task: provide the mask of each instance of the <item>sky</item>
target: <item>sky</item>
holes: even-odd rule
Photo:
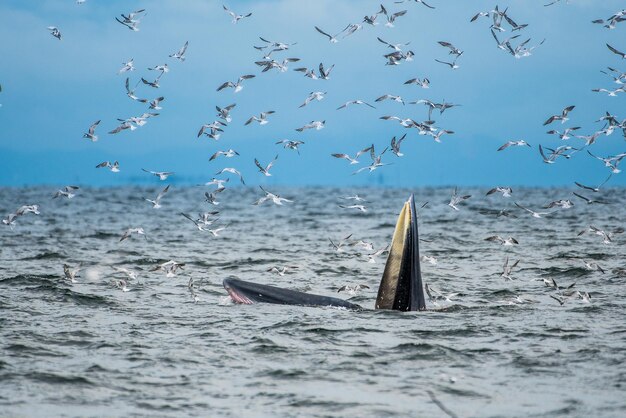
[[[544,164],[537,147],[582,146],[584,141],[575,137],[565,142],[545,131],[580,125],[580,135],[590,135],[604,126],[597,121],[606,111],[626,119],[626,92],[614,97],[590,91],[595,88],[618,88],[611,78],[600,72],[610,66],[626,72],[626,62],[606,48],[606,43],[626,52],[626,21],[611,31],[590,21],[608,17],[624,7],[623,1],[565,0],[546,8],[541,1],[514,0],[502,1],[429,0],[433,11],[415,2],[382,2],[390,13],[407,10],[391,27],[369,25],[334,44],[315,30],[315,25],[332,34],[380,10],[380,1],[354,0],[278,1],[231,1],[225,4],[238,13],[253,15],[234,24],[217,0],[147,1],[88,0],[80,5],[73,0],[44,0],[36,2],[5,0],[0,3],[0,134],[0,186],[51,185],[73,184],[99,186],[152,183],[159,181],[141,170],[173,171],[172,183],[193,184],[209,181],[223,167],[234,167],[241,171],[248,185],[321,186],[573,186],[574,181],[592,185],[600,184],[611,172],[585,151],[552,164]],[[513,43],[530,38],[529,46],[540,44],[529,57],[517,59],[495,46],[488,17],[469,22],[476,12],[492,10],[496,4],[518,23],[529,24]],[[128,99],[123,83],[128,75],[133,86],[143,77],[152,80],[158,74],[146,68],[166,63],[170,68],[156,89],[140,84],[136,95],[150,99],[164,95],[160,115],[135,131],[107,134],[123,119],[148,111],[147,105]],[[423,99],[461,105],[433,115],[436,128],[454,131],[439,142],[380,117],[388,114],[420,121],[427,120],[427,107],[407,103]],[[351,173],[371,163],[368,155],[361,156],[358,166],[330,156],[334,152],[351,154],[374,143],[377,153],[406,132],[401,158],[387,151],[381,161],[388,164],[372,172]],[[259,37],[294,44],[288,51],[274,54],[273,58],[300,57],[284,74],[274,70],[264,73],[254,62],[262,59]],[[215,106],[223,107],[236,102],[231,121],[218,141],[195,137],[201,125],[216,120]],[[626,152],[626,141],[620,130],[609,136],[602,135],[588,150],[602,157]],[[402,49],[415,52],[413,61],[390,67],[382,55],[392,51],[375,38],[379,37],[391,43],[411,43]],[[293,70],[298,67],[317,68],[320,62],[334,66],[329,80],[312,80]],[[115,21],[116,15],[146,8],[136,33]],[[448,41],[464,51],[455,70],[434,61],[454,58],[437,41]],[[255,74],[239,93],[215,90],[225,81],[234,81],[242,74]],[[567,123],[542,126],[545,120],[570,105],[576,105]],[[243,125],[250,116],[274,109],[268,125]],[[254,165],[255,158],[265,165],[278,154],[271,177],[263,176]],[[295,129],[313,120],[326,120],[325,129],[298,133]],[[304,141],[299,154],[274,143],[283,139]],[[327,92],[324,100],[298,107],[311,91]],[[513,147],[500,152],[496,151],[505,141],[525,139],[532,147]],[[234,148],[241,155],[208,161],[213,152]],[[184,63],[167,57],[188,41],[189,45]],[[98,119],[97,143],[84,139],[82,134]],[[407,104],[374,101],[386,93],[402,96]],[[429,90],[403,83],[414,77],[430,79]],[[353,106],[340,110],[335,109],[351,99],[361,99],[377,107]],[[120,162],[120,173],[94,167],[106,160]],[[625,173],[612,175],[608,186],[626,186]],[[123,63],[133,58],[137,70],[118,75]],[[57,26],[63,35],[60,41],[51,36],[47,26]],[[499,38],[512,36],[509,25]]]

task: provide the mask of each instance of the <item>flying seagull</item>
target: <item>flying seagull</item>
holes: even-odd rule
[[[172,172],[164,172],[150,171],[143,168],[142,167],[142,171],[149,173],[156,176],[157,177],[162,181],[167,179],[170,176],[176,173]]]
[[[254,161],[256,166],[258,167],[260,172],[266,176],[271,176],[272,174],[268,172],[275,163],[278,157],[278,155],[276,155],[274,159],[269,163],[268,163],[266,167],[263,167],[255,157]]]
[[[83,135],[83,138],[86,138],[92,141],[92,142],[96,142],[98,140],[98,136],[96,135],[95,134],[95,130],[97,126],[100,122],[100,120],[98,120],[95,122],[89,127],[88,132]]]
[[[574,104],[563,109],[560,115],[553,115],[548,118],[543,124],[544,126],[550,124],[555,121],[560,120],[562,124],[566,122],[565,121],[569,120],[568,115],[568,113],[572,111],[575,107]]]
[[[244,18],[250,17],[253,13],[248,13],[244,15],[238,14],[229,9],[224,5],[223,4],[223,8],[225,12],[229,14],[232,18],[232,23],[234,24],[238,23],[238,21]]]
[[[51,35],[59,40],[61,40],[62,35],[58,28],[54,26],[50,26],[46,28],[51,32]]]
[[[145,199],[146,201],[152,203],[154,209],[158,209],[162,207],[161,206],[160,201],[165,194],[169,191],[170,185],[168,185],[158,194],[154,200],[149,199]]]

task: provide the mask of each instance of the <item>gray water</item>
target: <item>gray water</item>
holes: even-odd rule
[[[609,231],[624,226],[626,197],[622,188],[603,192],[612,205],[587,205],[576,199],[574,207],[537,220],[513,205],[513,200],[537,210],[553,199],[574,198],[567,189],[519,189],[512,198],[486,197],[483,189],[460,190],[473,196],[455,211],[446,205],[451,189],[386,190],[277,189],[292,204],[252,206],[261,191],[250,189],[228,189],[220,197],[220,224],[230,224],[218,237],[199,231],[178,212],[196,213],[214,208],[203,202],[203,188],[172,187],[157,211],[141,199],[154,197],[163,186],[79,190],[75,199],[51,199],[54,188],[0,189],[0,212],[3,216],[26,204],[40,204],[41,215],[20,216],[13,229],[1,224],[0,235],[0,415],[5,416],[356,416],[362,417],[447,416],[426,391],[453,414],[462,417],[542,416],[619,417],[626,416],[626,285],[626,234],[615,234],[608,245],[597,234],[576,235],[590,225]],[[437,257],[438,265],[422,262],[424,281],[445,293],[459,293],[448,301],[429,302],[427,312],[410,313],[269,305],[234,305],[220,284],[228,276],[330,296],[340,296],[372,309],[386,257],[371,263],[353,247],[339,254],[328,245],[352,233],[354,238],[373,242],[377,250],[390,242],[398,212],[411,191],[419,204],[430,202],[420,213],[421,253]],[[574,295],[561,305],[549,296],[558,294],[542,282],[545,277],[591,295],[591,304]],[[367,198],[368,213],[339,209],[340,197],[357,192]],[[114,285],[122,277],[111,266],[125,267],[139,272],[138,280],[129,280],[127,293]],[[172,278],[153,267],[171,259],[186,265]],[[493,234],[516,237],[520,245],[507,247],[483,240]],[[509,280],[499,277],[505,257],[521,261]],[[63,279],[63,263],[82,267],[74,285]],[[353,296],[336,292],[341,285],[362,283],[370,287]],[[135,235],[119,243],[125,228],[143,226],[147,238]],[[267,271],[271,266],[299,266],[282,276]],[[598,263],[605,272],[587,270],[580,259]],[[496,217],[497,212],[507,206],[518,218]],[[187,285],[193,279],[196,299]]]

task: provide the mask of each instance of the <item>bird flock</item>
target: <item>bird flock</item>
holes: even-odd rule
[[[575,158],[592,158],[599,161],[598,170],[607,170],[607,179],[597,186],[589,186],[576,181],[577,191],[571,194],[577,199],[561,197],[545,205],[546,211],[529,208],[516,200],[512,206],[495,212],[497,217],[517,217],[548,218],[557,211],[571,209],[576,203],[602,205],[612,203],[601,194],[606,184],[622,171],[619,167],[626,153],[599,157],[593,150],[593,144],[619,131],[626,140],[626,120],[607,112],[597,117],[597,126],[590,128],[569,124],[570,119],[576,120],[576,105],[571,104],[560,110],[547,110],[546,134],[557,138],[565,144],[554,148],[537,143],[537,157],[548,165]],[[376,97],[351,99],[338,106],[337,111],[358,107],[374,112],[380,103],[388,101],[401,108],[423,105],[424,118],[408,118],[392,114],[380,115],[379,119],[397,124],[405,133],[393,135],[386,147],[367,142],[358,150],[340,149],[329,156],[337,160],[345,160],[349,166],[360,165],[362,156],[368,163],[352,171],[351,175],[378,170],[393,164],[392,159],[406,156],[401,150],[403,142],[414,140],[408,135],[413,129],[417,136],[429,137],[437,143],[456,132],[440,126],[434,117],[443,117],[445,110],[463,107],[457,103],[424,99],[410,101],[397,94],[386,93]],[[377,44],[385,66],[407,65],[416,58],[416,53],[409,48],[411,41],[395,43],[388,41],[390,32],[380,32],[407,23],[407,15],[415,13],[437,13],[436,6],[420,0],[396,1],[369,12],[357,23],[349,23],[340,30],[330,30],[321,23],[309,29],[319,34],[319,40],[337,44],[366,31],[376,31]],[[133,58],[123,62],[117,74],[122,76],[127,97],[142,107],[138,116],[117,119],[108,136],[139,129],[158,116],[167,100],[158,91],[174,63],[184,64],[190,44],[185,40],[180,48],[168,55],[169,61],[146,68],[146,72],[133,82],[130,77],[138,69]],[[547,39],[533,44],[531,37],[523,36],[533,25],[517,21],[512,10],[496,6],[491,10],[478,12],[467,18],[475,27],[486,26],[498,49],[517,59],[529,58]],[[244,74],[236,78],[217,83],[216,92],[223,94],[228,91],[238,95],[246,88],[252,89],[267,72],[284,73],[302,59],[289,55],[296,43],[271,40],[259,35],[259,45],[251,46],[263,55],[253,63],[259,68],[259,74]],[[236,102],[225,106],[215,105],[215,119],[201,125],[195,137],[219,142],[235,119]],[[238,178],[242,186],[246,184],[240,169],[228,166],[217,170],[215,176],[202,187],[215,187],[204,193],[205,203],[212,207],[220,206],[219,198],[232,178]],[[352,239],[351,235],[338,240],[329,239],[331,247],[340,254],[350,248],[357,250],[354,254],[365,257],[370,264],[388,251],[387,247],[375,250],[372,243]],[[195,216],[182,212],[181,217],[190,222],[189,226],[217,237],[230,226],[220,222],[219,211],[213,210]],[[462,49],[447,40],[439,40],[441,55],[434,59],[443,70],[463,71],[461,62],[469,58]],[[601,70],[607,77],[607,85],[591,90],[614,98],[626,92],[626,71],[612,64]],[[321,61],[315,69],[303,66],[291,70],[322,84],[336,72],[349,70]],[[551,296],[562,305],[574,297],[588,303],[591,297],[588,293],[557,285],[554,279],[544,279],[545,285],[555,291]],[[137,33],[148,14],[145,8],[114,16],[121,27]],[[364,213],[368,211],[365,198],[355,195],[338,197],[344,201],[336,206],[343,210]],[[294,202],[260,186],[261,195],[252,205],[261,206],[268,201],[280,207]],[[30,213],[39,215],[39,205],[22,205],[1,221],[12,229],[20,217]],[[257,124],[262,127],[281,115],[274,110],[259,110],[258,114],[247,116],[243,125]],[[605,231],[591,225],[577,235],[598,235],[607,246],[611,244],[615,235],[623,232],[623,227]],[[512,139],[497,148],[497,152],[529,152],[535,146],[524,139]],[[626,17],[626,8],[606,18],[596,19],[592,23],[613,31]],[[222,5],[223,12],[232,18],[232,25],[245,25],[246,21],[254,18],[254,11],[236,12],[227,5]],[[287,156],[277,154],[271,161],[253,159],[260,176],[270,177],[272,168]],[[304,98],[299,108],[311,107],[334,93],[320,89],[312,91]],[[208,162],[223,162],[240,156],[239,151],[230,148],[217,150],[208,158]],[[490,198],[509,199],[515,194],[510,186],[498,185],[485,192]],[[299,139],[283,138],[274,142],[289,152],[295,151],[299,155],[305,142]],[[454,211],[463,211],[463,203],[473,197],[454,189],[448,205]],[[405,81],[400,79],[397,84],[430,90],[431,82],[427,76],[421,75]],[[607,62],[613,54],[624,60],[626,44],[619,37],[614,45],[607,43]],[[171,260],[154,267],[172,278],[185,264]],[[172,186],[167,184],[156,196],[144,199],[155,209],[160,209]],[[299,134],[307,130],[318,131],[326,127],[326,119],[314,120],[292,129]],[[455,294],[446,295],[427,284],[426,289],[431,302],[436,305],[441,300],[450,301]],[[502,278],[512,280],[520,261],[510,261],[507,255],[503,265]],[[122,231],[119,243],[147,233],[141,226],[134,226]],[[519,245],[518,238],[493,235],[484,240],[504,246]],[[116,268],[125,278],[115,283],[121,290],[128,291],[128,281],[136,278],[136,273],[128,269]],[[56,191],[51,197],[72,199],[80,188],[70,185]],[[83,136],[87,141],[98,142],[99,118],[89,126]],[[95,168],[108,168],[112,174],[123,169],[118,160],[95,163]],[[164,181],[177,173],[142,168],[143,172]],[[71,283],[75,282],[78,269],[65,264],[64,277]],[[343,285],[339,290],[352,294],[369,287],[362,285]],[[60,42],[64,39],[60,27],[48,26],[49,34]],[[283,275],[297,266],[272,267],[268,271]],[[599,265],[582,260],[586,269],[605,273]],[[421,261],[434,265],[438,264],[436,258],[424,254]],[[192,278],[188,286],[193,297],[197,299]],[[543,6],[556,6],[562,1],[556,0]],[[422,7],[404,9],[410,2]],[[76,4],[83,5],[87,0],[79,0]],[[520,297],[515,303],[525,303]]]

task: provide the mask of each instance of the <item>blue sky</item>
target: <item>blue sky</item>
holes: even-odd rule
[[[431,0],[434,11],[415,3],[383,2],[390,12],[406,9],[408,14],[397,19],[394,28],[367,26],[334,45],[314,30],[315,25],[333,33],[378,11],[380,1],[318,0],[314,2],[288,1],[231,1],[226,4],[238,13],[254,13],[234,26],[218,1],[120,1],[88,0],[80,6],[72,0],[30,2],[6,0],[0,3],[0,85],[0,185],[58,184],[111,185],[155,182],[141,168],[176,172],[171,181],[189,185],[208,180],[222,167],[237,167],[249,184],[362,186],[515,185],[554,186],[601,183],[610,172],[584,151],[550,166],[541,161],[537,145],[553,147],[567,143],[547,134],[542,122],[568,105],[577,105],[568,123],[552,127],[581,126],[580,133],[587,136],[603,126],[594,122],[607,111],[626,119],[626,93],[613,97],[590,91],[594,88],[617,88],[611,79],[600,71],[609,66],[626,71],[626,62],[606,49],[605,42],[626,51],[626,22],[612,31],[591,23],[592,19],[605,18],[624,7],[621,1],[572,0],[544,8],[541,1],[471,1]],[[462,104],[434,118],[438,128],[456,131],[440,143],[378,117],[391,114],[423,121],[428,116],[425,106],[383,102],[375,110],[359,105],[336,111],[346,100],[361,99],[371,103],[385,93],[401,95],[407,101],[426,99]],[[519,39],[531,38],[530,46],[547,39],[531,56],[520,60],[496,48],[486,18],[470,23],[475,12],[491,10],[497,4],[519,23],[529,23]],[[158,90],[142,85],[136,91],[143,98],[165,97],[159,116],[135,131],[109,135],[119,119],[141,115],[148,107],[126,98],[124,84],[126,74],[135,83],[140,77],[155,78],[146,68],[167,62],[170,67]],[[391,164],[373,172],[350,175],[354,169],[370,163],[365,155],[357,167],[331,157],[330,153],[352,153],[373,143],[380,152],[393,137],[407,133],[400,159],[388,151],[382,161]],[[298,44],[274,57],[299,57],[286,73],[263,72],[253,63],[261,58],[259,37]],[[224,106],[236,102],[232,121],[218,142],[195,136],[202,124],[215,121],[215,105]],[[394,43],[409,42],[415,60],[388,67],[382,55],[391,51],[376,40],[377,36]],[[613,135],[600,137],[589,149],[597,155],[606,156],[626,151],[626,141],[618,130]],[[292,70],[298,66],[315,67],[320,63],[336,65],[329,80],[311,80]],[[132,32],[116,22],[113,17],[141,8],[147,9],[138,32]],[[436,41],[449,41],[464,51],[454,71],[433,60],[452,58]],[[240,93],[215,90],[220,84],[244,74],[257,74]],[[268,125],[242,125],[252,115],[267,110],[276,110]],[[263,177],[254,166],[254,157],[267,164],[278,153],[279,157],[270,177]],[[297,133],[294,129],[312,120],[326,120],[326,129]],[[300,155],[274,144],[281,139],[303,140]],[[242,155],[231,159],[207,160],[215,151],[233,148]],[[327,91],[326,99],[298,108],[310,91]],[[82,138],[89,125],[101,118],[96,144]],[[533,148],[496,149],[509,139],[525,139]],[[430,90],[402,84],[413,77],[430,78]],[[94,167],[104,160],[120,161],[120,174]],[[181,63],[167,57],[189,41],[186,61]],[[120,75],[116,73],[132,57],[138,70]],[[63,41],[53,38],[45,27],[53,25],[61,30]],[[610,186],[626,186],[624,173],[612,177]],[[580,147],[584,141],[572,137],[567,144]]]

